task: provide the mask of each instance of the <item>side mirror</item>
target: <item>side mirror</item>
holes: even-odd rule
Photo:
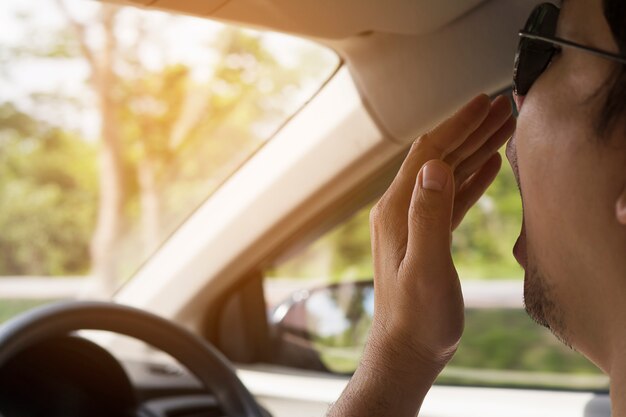
[[[357,366],[370,329],[374,310],[374,291],[373,280],[337,284],[296,292],[287,300],[276,307],[271,314],[270,320],[278,363],[346,374],[352,374]]]

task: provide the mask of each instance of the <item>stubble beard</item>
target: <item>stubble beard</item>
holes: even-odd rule
[[[538,269],[533,262],[529,262],[529,266],[525,274],[524,283],[524,306],[527,313],[535,322],[542,326],[547,328],[563,343],[570,348],[572,348],[568,335],[568,330],[565,321],[565,316],[563,311],[556,302],[554,287]]]

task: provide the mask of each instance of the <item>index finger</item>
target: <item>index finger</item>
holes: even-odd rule
[[[433,159],[442,159],[461,145],[483,122],[487,117],[491,108],[489,96],[482,94],[471,100],[454,114],[429,132],[421,136],[415,141],[392,183],[388,191],[394,196],[389,196],[404,211],[408,210],[417,174],[424,163]]]

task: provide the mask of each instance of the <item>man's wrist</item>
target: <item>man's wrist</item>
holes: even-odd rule
[[[365,415],[375,417],[389,416],[402,417],[414,417],[418,412],[427,393],[452,354],[438,355],[416,345],[415,341],[401,333],[391,332],[389,327],[382,327],[374,322],[359,366],[338,402],[333,405],[328,416],[333,417],[349,417]]]
[[[417,388],[423,388],[428,390],[444,367],[447,361],[433,356],[428,353],[422,352],[392,338],[379,335],[371,334],[361,359],[360,367],[374,378],[385,380],[392,385],[396,384],[402,389],[407,389],[413,391]]]

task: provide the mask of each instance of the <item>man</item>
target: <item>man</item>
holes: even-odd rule
[[[626,3],[622,0],[565,0],[561,9],[545,3],[532,14],[520,42],[514,79],[519,116],[515,136],[507,145],[507,155],[519,184],[524,208],[522,231],[513,251],[525,271],[524,299],[527,311],[537,322],[551,329],[558,338],[582,353],[611,377],[612,416],[626,416]],[[329,416],[414,416],[438,374],[452,357],[460,341],[463,328],[463,301],[458,278],[450,254],[451,232],[492,181],[500,167],[498,149],[512,133],[514,124],[506,100],[500,97],[491,103],[485,95],[476,97],[452,117],[416,140],[391,186],[373,209],[370,217],[375,273],[375,318],[360,365],[338,402],[329,411]]]

